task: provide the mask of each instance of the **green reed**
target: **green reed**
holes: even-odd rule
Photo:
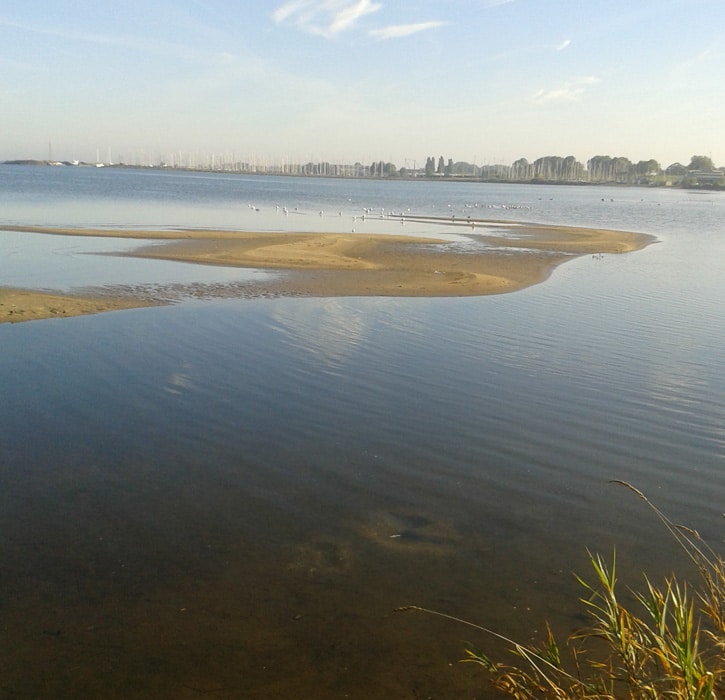
[[[697,531],[675,524],[630,483],[615,481],[638,495],[653,511],[694,564],[699,575],[696,588],[671,577],[660,586],[655,585],[645,576],[643,591],[633,591],[636,610],[621,601],[617,594],[616,556],[609,563],[599,555],[588,553],[594,574],[591,583],[577,576],[584,592],[581,600],[591,621],[586,628],[571,635],[564,646],[558,643],[548,626],[545,640],[538,646],[520,644],[492,630],[440,612],[412,606],[406,608],[438,615],[480,630],[508,644],[515,660],[511,664],[494,661],[478,648],[468,644],[465,661],[485,667],[494,688],[519,700],[542,699],[579,699],[630,698],[634,700],[652,700],[662,698],[697,700],[714,700],[725,691],[725,562],[702,539]]]

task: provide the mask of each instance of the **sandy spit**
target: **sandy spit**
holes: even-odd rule
[[[652,236],[628,232],[532,224],[506,225],[505,236],[496,230],[497,222],[471,221],[461,233],[469,245],[462,246],[445,237],[429,238],[379,234],[343,233],[263,233],[205,230],[146,230],[84,229],[19,226],[3,226],[5,230],[61,235],[114,237],[167,242],[162,245],[148,245],[120,255],[280,271],[262,284],[245,291],[239,296],[471,296],[511,292],[544,281],[560,263],[584,255],[622,254],[638,250],[655,241]],[[18,290],[0,290],[0,322],[69,316],[150,305],[147,298],[114,297],[111,287],[100,297],[66,296]],[[194,294],[194,289],[185,289],[186,294]]]

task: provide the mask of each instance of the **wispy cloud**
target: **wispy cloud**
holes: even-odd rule
[[[593,76],[586,76],[568,82],[558,88],[548,89],[540,89],[533,97],[533,101],[538,104],[566,101],[577,101],[580,96],[589,87],[599,82],[599,79]]]
[[[510,3],[516,0],[484,0],[483,5],[487,8],[494,7]]]
[[[157,55],[157,56],[181,60],[202,65],[228,61],[229,54],[199,50],[182,43],[174,43],[157,37],[137,35],[121,34],[116,35],[52,26],[17,22],[0,18],[0,26],[4,26],[24,32],[56,38],[71,44],[83,43]]]
[[[290,0],[273,11],[272,16],[273,21],[279,24],[291,22],[299,29],[308,33],[330,38],[353,27],[356,22],[366,15],[376,12],[382,7],[382,3],[377,3],[370,0],[357,0],[353,3],[348,0]]]
[[[674,65],[672,74],[673,78],[683,83],[692,79],[693,75],[701,75],[706,74],[707,65],[717,65],[722,59],[722,44],[718,43],[707,46],[703,46],[698,52],[693,52],[687,55],[685,59]]]
[[[400,25],[391,25],[369,31],[368,34],[371,38],[383,40],[406,37],[415,34],[447,25],[447,22],[439,21],[429,21],[424,22]]]
[[[554,47],[556,51],[561,51],[565,49],[570,46],[571,42],[571,40],[569,39],[565,39],[558,44]]]

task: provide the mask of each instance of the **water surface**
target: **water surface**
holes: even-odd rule
[[[321,209],[355,217],[362,207],[435,211],[489,207],[495,218],[618,228],[656,234],[660,242],[636,254],[570,261],[542,285],[504,296],[457,299],[275,299],[197,301],[90,317],[1,325],[0,475],[2,656],[0,682],[8,697],[180,697],[257,698],[484,697],[482,677],[456,663],[472,631],[435,618],[390,611],[412,603],[468,618],[525,641],[548,618],[563,635],[582,624],[572,572],[587,573],[586,547],[607,554],[616,546],[623,581],[637,586],[643,567],[656,577],[686,565],[639,499],[607,482],[614,478],[632,481],[677,520],[695,526],[716,545],[721,540],[725,445],[723,278],[722,197],[660,190],[542,187],[436,183],[378,183],[67,169],[14,169],[2,166],[2,223],[123,226],[234,225],[268,210],[267,221],[282,220],[275,206],[299,207],[317,226]],[[67,239],[55,253],[33,236],[0,234],[0,242],[20,258],[2,257],[0,284],[37,287],[32,262],[38,244],[48,260],[81,259],[52,282],[63,285],[112,273],[100,251],[126,242]],[[206,273],[174,271],[160,261],[146,261],[145,281]],[[473,640],[493,651],[490,639]],[[222,279],[233,271],[210,269]]]

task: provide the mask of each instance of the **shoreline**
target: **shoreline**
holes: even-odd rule
[[[281,170],[265,171],[256,169],[236,170],[186,166],[172,166],[159,164],[149,165],[122,163],[105,163],[82,161],[56,161],[32,159],[13,159],[0,161],[0,165],[14,166],[69,167],[114,169],[190,173],[219,174],[246,177],[269,177],[327,179],[421,182],[497,184],[533,186],[630,188],[643,189],[674,188],[698,192],[724,192],[725,188],[722,184],[708,183],[686,184],[685,176],[661,174],[643,182],[636,181],[624,182],[612,180],[568,179],[542,179],[538,177],[502,179],[498,177],[467,175],[451,175],[445,176],[418,174],[377,176],[358,174],[334,174],[287,172]]]
[[[463,229],[452,241],[443,234],[433,237],[353,233],[262,233],[199,229],[169,230],[84,229],[37,226],[3,226],[4,230],[41,234],[122,238],[143,241],[163,241],[163,245],[141,245],[138,249],[114,255],[274,271],[280,274],[260,283],[233,285],[221,297],[302,296],[375,296],[422,297],[475,296],[513,292],[544,281],[560,263],[586,255],[619,254],[642,249],[655,241],[652,235],[597,229],[479,220],[455,222]],[[0,323],[79,315],[159,304],[132,289],[117,296],[111,286],[92,296],[0,288]],[[409,217],[410,221],[437,222],[431,217]],[[198,285],[188,285],[186,291],[193,295]]]

